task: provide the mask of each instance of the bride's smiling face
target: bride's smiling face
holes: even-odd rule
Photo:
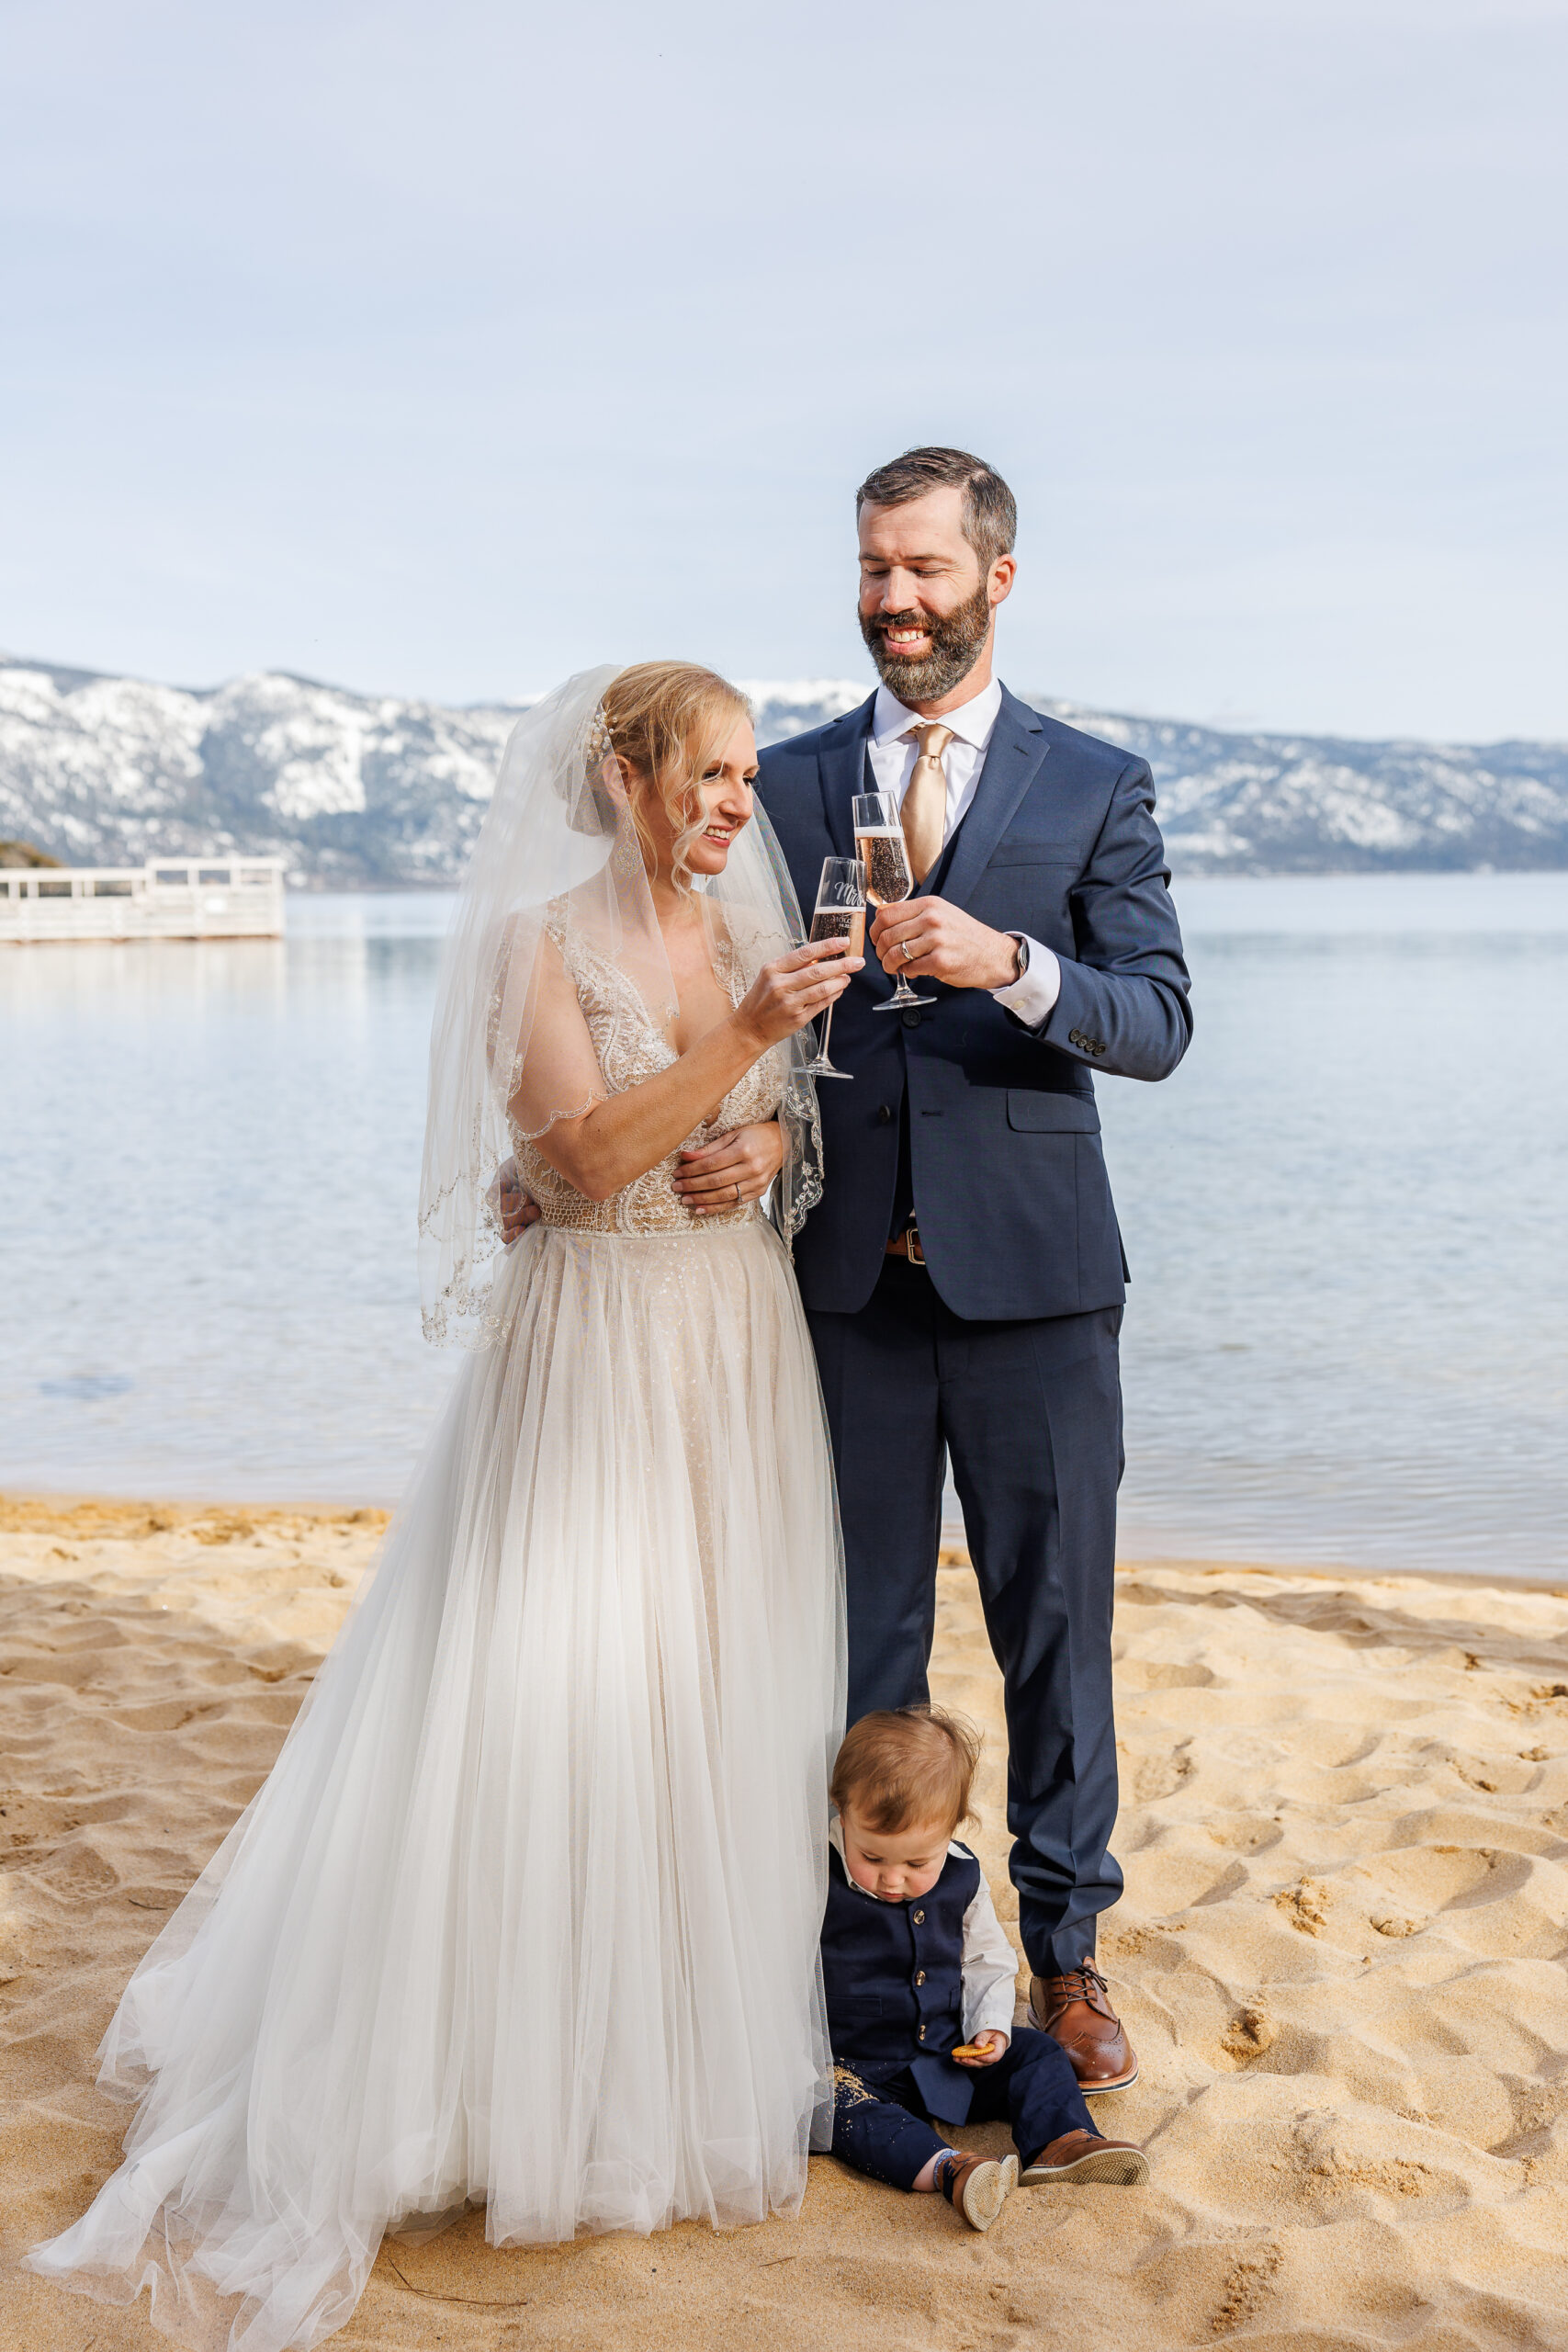
[[[751,724],[743,719],[735,727],[727,742],[708,763],[697,783],[702,824],[684,850],[684,865],[694,875],[716,875],[724,871],[732,842],[752,818],[753,786],[759,765]],[[682,830],[660,791],[651,780],[633,770],[626,779],[645,840],[652,851],[656,877],[668,880],[674,869],[676,842]]]

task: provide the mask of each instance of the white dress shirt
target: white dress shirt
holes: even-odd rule
[[[1018,1961],[997,1916],[988,1885],[982,1871],[978,1890],[964,1914],[962,1951],[963,2026],[965,2043],[972,2043],[982,2031],[996,2030],[1012,2040]],[[829,1841],[845,1862],[840,1820],[836,1814],[829,1824]],[[968,1858],[970,1850],[953,1839],[948,1853]],[[884,1901],[870,1889],[859,1889],[872,1900]]]
[[[970,701],[944,714],[940,723],[952,730],[953,737],[942,756],[946,795],[944,848],[971,805],[1001,706],[1001,685],[995,678]],[[930,723],[900,702],[886,685],[878,685],[867,752],[877,790],[893,795],[901,808],[919,746],[914,730]],[[1028,967],[1021,978],[993,991],[994,998],[1030,1027],[1037,1027],[1048,1017],[1060,991],[1060,970],[1055,953],[1025,933],[1014,933],[1027,947]]]

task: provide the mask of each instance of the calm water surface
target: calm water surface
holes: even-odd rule
[[[1134,1275],[1123,1339],[1128,1430],[1124,1551],[1544,1575],[1568,1570],[1568,1265],[1559,1235],[1568,1166],[1568,876],[1217,880],[1178,888],[1194,971],[1198,1035],[1181,1070],[1159,1088],[1100,1082],[1107,1148]],[[446,899],[400,895],[291,899],[288,941],[0,949],[0,1481],[13,1488],[340,1502],[395,1499],[456,1367],[420,1339],[412,1248],[427,1035]]]

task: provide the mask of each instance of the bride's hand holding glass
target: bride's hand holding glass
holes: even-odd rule
[[[763,967],[731,1018],[742,1039],[754,1046],[756,1057],[807,1025],[836,1001],[854,974],[864,968],[864,956],[843,955],[843,939],[826,939],[805,944]]]

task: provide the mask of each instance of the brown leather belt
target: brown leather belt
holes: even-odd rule
[[[886,1246],[886,1254],[905,1258],[910,1262],[923,1268],[927,1264],[918,1230],[911,1220],[909,1227],[902,1233],[888,1241]]]

